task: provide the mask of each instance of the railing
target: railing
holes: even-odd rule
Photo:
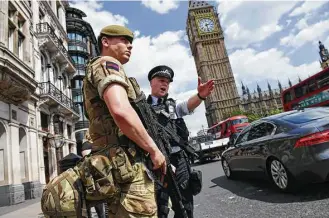
[[[43,33],[49,34],[52,40],[53,40],[59,51],[61,51],[64,55],[71,63],[73,65],[74,63],[72,58],[68,53],[68,52],[64,46],[63,45],[61,40],[57,37],[53,28],[46,22],[44,23],[38,23],[36,26],[37,35],[38,34],[45,34]]]
[[[75,125],[75,129],[77,130],[85,128],[89,128],[89,122],[87,121],[78,121]],[[79,115],[82,116],[84,115]]]
[[[42,95],[48,95],[52,97],[62,104],[63,105],[70,109],[71,109],[77,113],[79,113],[78,107],[75,106],[73,100],[68,97],[54,85],[52,83],[48,82],[41,82],[43,83],[39,83],[40,93]]]

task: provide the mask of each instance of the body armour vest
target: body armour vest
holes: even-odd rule
[[[162,97],[164,98],[159,98],[157,104],[152,106],[158,115],[158,122],[162,125],[167,128],[170,128],[186,141],[188,141],[189,132],[185,122],[183,118],[179,118],[177,117],[176,108],[176,104],[175,100],[171,98],[167,98],[167,96]],[[148,104],[152,104],[152,98],[150,95],[147,100]],[[173,146],[178,146],[173,142],[170,144]]]
[[[121,64],[114,58],[107,56],[100,56],[102,57],[97,57],[90,61],[86,68],[87,73],[83,81],[83,90],[85,114],[89,121],[89,132],[90,138],[93,144],[93,151],[97,148],[113,144],[119,144],[119,138],[122,134],[122,132],[116,124],[102,96],[105,89],[111,84],[116,83],[122,85],[126,90],[130,100],[136,99],[136,96],[140,94],[140,90],[139,86],[134,78],[128,78],[125,73]]]

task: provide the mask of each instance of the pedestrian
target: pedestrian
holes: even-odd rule
[[[123,180],[118,182],[120,189],[120,196],[109,204],[109,217],[126,218],[148,217],[157,218],[157,206],[155,202],[155,191],[153,178],[147,173],[147,169],[143,161],[142,153],[148,153],[154,166],[154,169],[160,169],[165,175],[166,171],[166,162],[164,156],[157,147],[153,140],[148,134],[136,112],[131,105],[129,99],[136,99],[136,95],[140,92],[139,87],[135,79],[127,77],[123,65],[129,61],[132,51],[133,33],[128,28],[117,25],[111,25],[103,28],[98,37],[98,45],[101,52],[101,56],[96,57],[90,61],[86,67],[86,75],[83,83],[83,87],[85,114],[89,120],[89,133],[92,140],[92,152],[95,152],[107,146],[118,146],[118,152],[124,151],[125,155],[118,154],[114,157],[120,159],[126,156],[131,158],[124,160],[119,176],[121,175]],[[126,149],[122,141],[125,137],[137,144],[132,150]],[[123,174],[132,168],[134,172],[131,180],[127,179]]]
[[[191,114],[201,103],[204,100],[210,95],[214,88],[214,81],[210,80],[205,83],[201,83],[201,79],[199,76],[198,81],[197,94],[194,95],[187,100],[177,104],[173,99],[168,97],[169,86],[172,81],[173,83],[174,72],[170,67],[163,65],[152,68],[148,75],[148,80],[150,81],[151,91],[151,95],[149,95],[147,100],[153,107],[158,114],[162,114],[164,116],[159,116],[159,122],[164,126],[172,129],[188,143],[189,132],[183,118],[181,117]],[[172,150],[170,157],[170,163],[174,166],[176,179],[181,192],[185,209],[189,218],[193,218],[193,196],[189,182],[191,170],[190,162],[189,162],[187,154],[180,148],[176,142],[170,141]],[[174,196],[170,188],[162,188],[159,185],[157,193],[158,212],[159,218],[166,218],[169,212],[168,203],[169,196],[170,196]],[[171,197],[172,207],[175,213],[175,218],[180,218],[184,216],[179,211],[178,205],[174,202],[172,197]]]

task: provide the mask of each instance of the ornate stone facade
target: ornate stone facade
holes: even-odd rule
[[[258,84],[257,87],[257,91],[255,90],[251,93],[248,87],[247,87],[242,84],[242,95],[240,96],[240,100],[239,102],[240,106],[240,110],[243,111],[250,113],[258,114],[264,116],[265,116],[274,110],[282,110],[281,92],[283,91],[282,87],[280,82],[278,82],[278,87],[280,88],[274,89],[271,88],[270,84],[268,84],[268,90],[262,91]],[[291,84],[290,79],[289,82]]]
[[[65,1],[10,1],[0,1],[0,131],[0,206],[9,205],[19,203],[27,199],[35,198],[41,195],[42,185],[57,175],[57,160],[71,152],[76,152],[75,140],[72,136],[75,121],[80,117],[71,98],[71,91],[69,87],[69,82],[75,72],[75,67],[67,50],[67,42],[65,18],[65,8],[69,4]]]

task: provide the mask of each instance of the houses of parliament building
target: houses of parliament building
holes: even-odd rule
[[[258,84],[256,90],[251,90],[242,83],[241,86],[242,95],[239,95],[238,89],[232,71],[224,40],[224,34],[215,7],[204,1],[192,1],[189,1],[188,15],[186,25],[186,31],[188,36],[191,52],[194,58],[198,76],[201,77],[202,81],[206,81],[213,78],[215,82],[215,88],[212,94],[205,100],[206,116],[209,127],[229,117],[233,112],[240,111],[257,114],[265,116],[274,110],[282,110],[281,93],[286,87],[282,87],[280,80],[274,89],[268,82],[266,90],[262,90]],[[320,42],[320,50],[325,48]],[[291,88],[292,84],[289,78],[288,84]],[[322,69],[325,65],[321,63]]]

